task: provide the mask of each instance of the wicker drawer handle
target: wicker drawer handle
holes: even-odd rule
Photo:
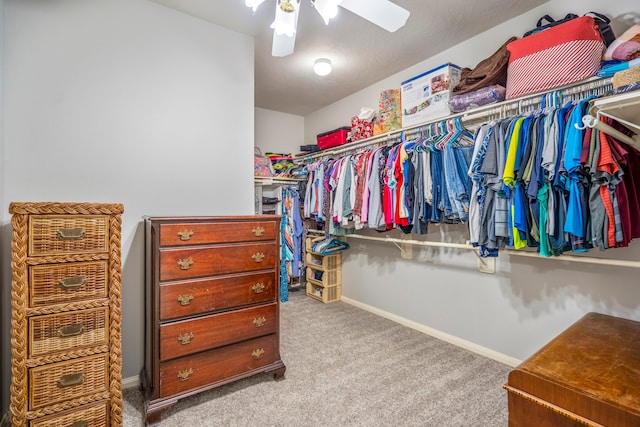
[[[190,304],[190,303],[194,298],[194,296],[190,294],[185,294],[187,295],[179,295],[177,299],[181,306],[185,306]]]
[[[252,255],[252,259],[257,263],[259,263],[263,261],[265,257],[265,254],[262,252],[257,252]]]
[[[82,384],[85,379],[84,373],[77,373],[71,374],[64,375],[58,379],[57,384],[58,388],[64,388]]]
[[[262,293],[264,291],[265,287],[265,286],[263,283],[259,282],[253,285],[251,289],[252,289],[253,293],[258,294]]]
[[[252,352],[252,358],[255,360],[261,359],[263,356],[265,352],[266,351],[262,348],[258,349],[257,349]]]
[[[263,326],[266,322],[266,318],[264,317],[258,317],[253,320],[253,324],[258,328]]]
[[[87,421],[77,421],[67,426],[70,427],[88,427],[89,425]]]
[[[72,277],[64,278],[59,281],[59,286],[64,289],[76,289],[86,285],[87,283],[87,278],[84,276],[76,276]]]
[[[85,229],[81,228],[74,228],[70,229],[59,229],[57,232],[57,236],[59,240],[81,240],[86,237],[86,233]]]
[[[184,229],[177,232],[177,234],[182,241],[188,241],[194,234],[195,233],[191,230]]]
[[[189,369],[183,370],[178,372],[177,376],[179,381],[185,381],[189,379],[193,373],[194,373],[192,368],[187,368]]]
[[[194,334],[191,332],[187,333],[181,334],[177,338],[180,343],[180,344],[184,345],[189,344],[194,337]]]
[[[194,262],[191,258],[187,258],[185,259],[179,259],[177,263],[181,270],[189,270],[190,268],[194,263]]]
[[[63,338],[81,335],[84,331],[84,324],[73,324],[58,328],[57,333],[58,337]]]
[[[265,229],[262,227],[259,226],[252,229],[252,234],[253,232],[254,236],[259,237],[263,236]]]

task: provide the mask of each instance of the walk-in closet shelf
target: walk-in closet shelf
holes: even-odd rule
[[[560,102],[564,102],[577,96],[588,94],[603,95],[611,90],[611,78],[593,78],[557,88],[551,91],[536,93],[498,103],[477,107],[461,113],[453,114],[416,125],[400,129],[356,142],[343,145],[334,149],[325,150],[305,155],[297,156],[294,161],[299,164],[310,163],[318,159],[344,155],[363,149],[395,143],[403,139],[408,140],[415,137],[421,129],[432,124],[457,118],[461,119],[465,126],[469,126],[485,122],[491,119],[510,116],[532,111],[539,108],[543,100],[548,100],[554,96],[560,98]],[[635,98],[637,106],[639,94],[635,94],[629,98]]]

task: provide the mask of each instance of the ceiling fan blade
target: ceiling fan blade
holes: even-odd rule
[[[359,0],[342,0],[340,6],[352,12],[390,32],[394,32],[404,26],[410,14],[409,11],[387,0],[369,0],[365,1]]]
[[[281,57],[287,56],[292,54],[294,50],[300,4],[298,3],[293,12],[284,12],[277,4],[274,22],[271,27],[274,28],[273,36],[272,56]]]
[[[292,54],[294,50],[295,40],[295,32],[291,38],[284,34],[280,35],[276,34],[274,30],[273,39],[272,52],[272,56],[278,57],[282,57],[287,56]]]

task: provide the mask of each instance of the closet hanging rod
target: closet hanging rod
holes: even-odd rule
[[[537,253],[524,251],[510,250],[501,249],[500,253],[506,252],[507,254],[542,259],[547,260],[568,261],[572,262],[593,264],[624,267],[635,268],[640,268],[640,261],[621,260],[600,258],[581,256],[564,255],[548,257],[544,257]]]
[[[407,240],[396,238],[392,238],[388,236],[384,237],[367,236],[355,234],[348,234],[344,237],[364,240],[368,240],[404,244],[409,244],[417,246],[442,247],[469,250],[478,250],[478,248],[466,243],[456,243],[440,242],[426,241],[407,239]]]
[[[498,253],[505,253],[512,255],[535,258],[543,260],[552,260],[603,265],[625,267],[636,268],[640,268],[640,261],[634,261],[610,259],[582,256],[563,255],[550,257],[545,257],[535,252],[521,251],[506,249],[500,249]],[[480,249],[470,244],[439,242],[392,238],[387,236],[383,237],[368,236],[353,234],[349,234],[343,237],[355,239],[394,243],[407,244],[418,246],[439,247],[461,249],[474,251]]]
[[[497,103],[477,107],[467,111],[446,116],[409,127],[374,136],[357,142],[351,143],[332,149],[324,150],[294,157],[294,163],[310,163],[317,159],[333,157],[363,149],[387,144],[399,141],[403,132],[407,140],[417,135],[422,127],[459,117],[468,125],[481,120],[485,121],[492,117],[501,117],[513,111],[517,114],[534,110],[538,107],[545,95],[559,92],[563,98],[587,92],[605,91],[611,89],[611,77],[594,77],[589,79],[556,88],[552,90],[531,94]]]
[[[271,178],[272,177],[254,177],[254,183],[264,185],[285,185],[296,184],[301,181],[307,179],[306,175],[305,177],[299,178],[287,178],[283,177],[279,178],[275,177]]]
[[[584,127],[594,128],[599,130],[612,137],[628,145],[639,151],[640,151],[640,140],[637,140],[637,135],[635,138],[627,135],[621,132],[607,124],[601,121],[597,118],[589,114],[582,117],[583,126],[579,126],[576,122],[575,127],[579,129],[584,129]],[[601,113],[599,114],[605,115],[605,113]]]

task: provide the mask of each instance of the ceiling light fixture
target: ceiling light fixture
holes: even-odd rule
[[[295,1],[282,0],[278,0],[278,7],[276,7],[276,11],[275,18],[271,26],[277,35],[284,35],[292,38],[296,31],[297,10],[297,6],[299,6],[299,0],[297,5],[294,6]]]
[[[332,69],[332,65],[330,60],[325,58],[320,58],[322,59],[317,59],[314,63],[313,69],[316,74],[320,76],[325,76],[331,73]]]
[[[338,14],[339,6],[353,13],[390,32],[395,32],[404,25],[410,15],[409,11],[388,0],[309,0],[326,24]],[[274,30],[272,48],[272,55],[278,57],[284,57],[292,54],[294,50],[296,31],[301,0],[278,0],[275,12],[275,18],[271,26]],[[255,11],[266,0],[245,0],[246,5]]]

